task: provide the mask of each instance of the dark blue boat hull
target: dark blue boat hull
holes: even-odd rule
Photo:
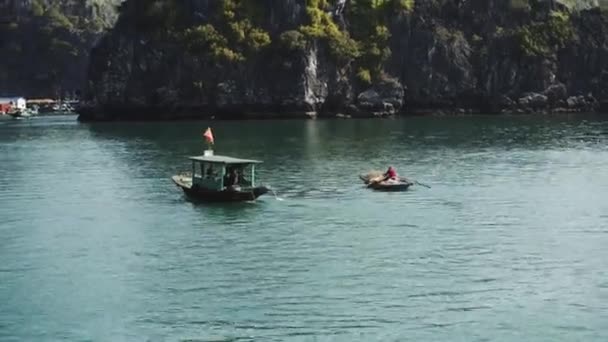
[[[237,202],[252,201],[265,194],[268,193],[268,189],[264,187],[258,187],[245,191],[226,190],[220,191],[212,191],[202,188],[193,187],[195,188],[182,188],[187,195],[198,200],[212,202]]]
[[[262,186],[251,188],[231,189],[227,189],[220,191],[212,190],[197,186],[191,186],[190,184],[182,182],[178,176],[174,176],[173,179],[174,183],[182,189],[186,195],[194,199],[207,202],[239,202],[252,201],[269,192],[269,188]]]
[[[392,192],[398,192],[407,191],[412,184],[410,183],[405,183],[387,184],[378,183],[374,184],[370,184],[368,187],[372,189],[377,191]]]

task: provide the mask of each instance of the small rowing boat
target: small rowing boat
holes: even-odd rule
[[[382,182],[376,182],[368,184],[368,187],[377,191],[394,192],[407,191],[411,185],[413,184],[405,181],[386,181]]]
[[[379,191],[394,192],[406,191],[414,184],[404,179],[380,181],[383,177],[383,173],[379,171],[373,171],[366,174],[359,175],[359,178],[366,184],[368,188]]]

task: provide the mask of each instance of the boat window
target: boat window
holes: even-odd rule
[[[235,165],[231,167],[228,167],[224,182],[225,184],[230,185],[237,184],[242,186],[251,184],[248,178],[248,174],[246,173],[247,167],[246,165]],[[237,173],[232,174],[233,169]]]
[[[194,177],[201,178],[202,178],[203,172],[202,173],[203,164],[201,163],[196,163],[195,168],[195,173]]]
[[[213,164],[207,164],[205,170],[205,178],[212,179],[213,179],[216,177],[217,173],[218,172],[214,169]]]
[[[239,183],[242,185],[249,185],[250,183],[250,181],[248,171],[249,170],[247,166],[243,166],[238,169],[239,174]]]

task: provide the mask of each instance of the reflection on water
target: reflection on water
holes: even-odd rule
[[[608,336],[608,255],[605,247],[608,242],[608,122],[599,118],[559,117],[416,118],[401,120],[131,123],[77,124],[72,117],[41,118],[0,122],[0,297],[0,340],[277,340],[565,340],[604,341]],[[283,202],[269,195],[256,202],[227,205],[204,205],[187,200],[170,179],[172,174],[190,168],[185,156],[202,153],[202,133],[208,125],[214,129],[217,153],[264,160],[258,180],[271,185]],[[391,163],[402,174],[432,185],[432,189],[417,187],[406,193],[379,193],[364,188],[357,176],[371,169],[383,169]]]

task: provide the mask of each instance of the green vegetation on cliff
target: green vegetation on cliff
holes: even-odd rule
[[[66,89],[73,90],[80,89],[84,81],[86,64],[93,42],[105,29],[112,25],[116,15],[114,6],[121,0],[89,0],[78,2],[68,0],[46,1],[41,0],[23,1],[16,0],[0,4],[0,10],[4,13],[17,13],[8,17],[8,22],[0,22],[0,46],[3,52],[0,56],[0,86],[4,92],[27,95],[54,96]]]
[[[327,0],[309,0],[307,3],[306,12],[308,15],[310,23],[299,28],[299,31],[303,33],[308,39],[318,39],[326,41],[330,48],[332,55],[337,59],[341,61],[347,61],[357,57],[360,55],[358,43],[350,37],[349,33],[339,28],[332,18],[332,14],[328,11],[329,7]]]
[[[576,23],[581,5],[579,1],[505,0],[471,1],[437,0],[422,1],[408,0],[294,0],[287,5],[282,2],[251,0],[186,1],[180,0],[99,0],[73,1],[24,0],[28,13],[2,26],[2,30],[7,33],[2,60],[5,66],[0,75],[5,84],[18,73],[12,71],[24,56],[35,56],[50,62],[34,72],[34,78],[48,84],[55,83],[76,63],[85,64],[93,42],[108,25],[107,8],[119,9],[120,19],[109,40],[116,45],[131,44],[129,38],[152,51],[171,50],[171,54],[158,53],[157,59],[161,60],[169,55],[181,60],[192,70],[210,70],[185,82],[197,82],[207,76],[221,83],[233,69],[243,71],[267,59],[284,70],[296,70],[306,63],[318,62],[320,73],[334,72],[345,82],[355,81],[353,88],[357,91],[386,79],[387,75],[398,76],[403,83],[417,72],[431,74],[422,83],[429,81],[428,87],[434,89],[452,81],[457,85],[446,88],[448,92],[482,82],[472,78],[485,76],[469,69],[494,58],[498,52],[515,56],[514,60],[538,61],[549,58],[553,60],[569,46],[582,40],[581,25]],[[426,69],[410,67],[414,65],[429,65]],[[129,39],[113,40],[113,34]],[[315,60],[302,58],[317,53]],[[138,58],[147,59],[146,53],[138,53]]]
[[[567,12],[557,11],[552,11],[549,16],[548,20],[541,22],[537,22],[523,26],[515,32],[519,41],[522,52],[528,56],[546,56],[555,53],[557,49],[562,48],[574,38],[574,29],[571,21],[570,16]]]
[[[112,24],[109,14],[102,14],[103,10],[100,9],[104,1],[96,1],[90,2],[85,7],[73,12],[66,9],[67,4],[60,2],[52,2],[49,4],[41,0],[33,0],[31,3],[31,11],[32,19],[41,21],[43,26],[48,30],[57,29],[63,29],[75,32],[100,32]],[[77,15],[83,10],[95,14],[91,16]],[[109,1],[105,5],[110,8],[115,1]]]
[[[127,0],[122,7],[119,23],[96,50],[96,56],[91,62],[89,99],[96,103],[174,106],[180,110],[197,107],[224,110],[231,115],[241,111],[336,111],[355,116],[365,112],[392,113],[401,111],[405,102],[412,108],[459,108],[459,113],[471,108],[487,111],[543,109],[552,106],[568,106],[574,108],[589,108],[597,103],[591,96],[573,99],[574,94],[591,94],[601,99],[608,98],[608,64],[605,60],[608,28],[608,16],[597,8],[581,10],[580,2],[533,0],[292,0],[288,1],[246,0],[185,1],[177,0]]]
[[[392,52],[389,47],[390,31],[388,27],[390,18],[396,16],[410,13],[414,8],[414,0],[360,0],[354,2],[348,14],[352,18],[353,26],[352,31],[355,38],[359,43],[361,53],[360,58],[356,61],[359,66],[359,71],[358,75],[361,80],[366,81],[366,79],[373,80],[379,78],[383,72],[383,66],[390,57]],[[369,75],[372,77],[360,77]]]
[[[192,10],[186,2],[175,0],[130,0],[125,5],[129,7],[123,14],[125,22],[142,31],[179,40],[193,55],[213,62],[230,63],[244,63],[270,46],[277,46],[286,51],[304,51],[317,41],[327,47],[331,58],[338,67],[349,66],[358,80],[363,84],[373,83],[383,78],[385,68],[393,53],[390,48],[391,26],[404,17],[416,17],[417,5],[437,11],[450,2],[442,1],[416,4],[415,0],[350,0],[345,3],[337,0],[305,0],[304,21],[300,26],[292,27],[281,32],[267,32],[268,17],[263,2],[240,0],[219,0],[204,13],[205,20],[192,20]],[[544,19],[540,17],[521,25],[515,25],[505,30],[517,43],[521,53],[527,56],[549,56],[575,38],[569,11],[567,10],[554,10]],[[508,10],[530,17],[542,4],[537,0],[508,0]],[[475,34],[469,37],[468,33],[461,41],[469,38],[477,45],[483,43],[480,36]],[[67,22],[56,16],[55,21],[67,27]],[[443,32],[440,25],[437,30]]]
[[[188,51],[201,57],[208,58],[216,62],[236,63],[244,61],[271,43],[270,35],[257,26],[257,22],[261,21],[262,15],[259,8],[254,2],[245,0],[218,0],[215,12],[209,13],[205,23],[196,23],[189,19],[190,11],[185,2],[177,0],[158,0],[154,1],[140,0],[133,0],[123,5],[121,19],[123,23],[159,39],[177,40],[184,44]]]
[[[382,74],[383,65],[391,55],[391,51],[387,44],[391,35],[387,26],[390,18],[396,15],[411,13],[414,9],[415,0],[351,0],[345,15],[351,20],[351,31],[339,27],[332,15],[330,3],[325,0],[308,0],[307,5],[307,13],[311,24],[300,27],[300,31],[309,39],[318,39],[326,41],[330,47],[330,51],[338,63],[355,61],[358,70],[357,75],[359,79],[365,83],[369,83]]]
[[[242,63],[272,44],[271,34],[262,28],[264,17],[262,5],[253,1],[241,0],[219,0],[212,13],[206,13],[205,23],[194,23],[186,19],[188,10],[183,2],[175,0],[158,0],[154,1],[132,0],[125,5],[129,7],[124,12],[124,22],[152,35],[176,37],[180,39],[191,53],[219,62]],[[390,37],[388,26],[390,19],[397,15],[406,15],[414,11],[415,0],[351,0],[344,13],[352,23],[350,30],[340,26],[334,11],[337,2],[326,0],[307,0],[305,9],[307,22],[301,26],[274,34],[278,43],[289,51],[303,51],[315,41],[326,43],[331,56],[338,65],[345,65],[354,61],[359,79],[368,83],[382,75],[383,65],[392,54],[388,45]]]

